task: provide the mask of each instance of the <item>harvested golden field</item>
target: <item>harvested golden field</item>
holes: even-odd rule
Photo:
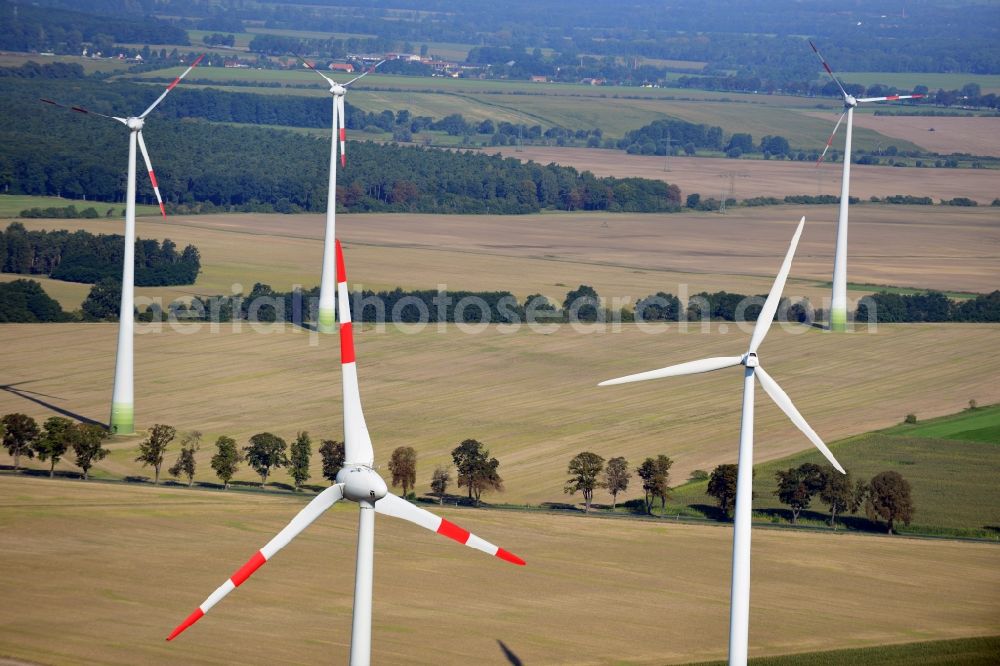
[[[563,494],[567,462],[578,452],[589,449],[607,458],[623,455],[634,464],[649,456],[667,452],[674,460],[673,486],[693,471],[736,460],[740,403],[740,375],[736,370],[621,387],[596,387],[601,380],[702,357],[743,353],[750,335],[729,324],[713,324],[709,333],[693,323],[685,333],[676,327],[651,333],[633,326],[554,326],[550,329],[433,325],[424,328],[366,327],[356,335],[362,394],[379,464],[383,466],[396,446],[413,446],[418,452],[417,492],[427,492],[434,466],[450,463],[450,451],[467,437],[482,440],[499,460],[507,490],[494,501],[531,503],[573,501]],[[289,327],[241,324],[214,331],[207,325],[159,332],[140,324],[135,341],[136,424],[142,430],[157,422],[206,433],[199,456],[197,480],[215,480],[209,464],[219,434],[234,436],[243,446],[251,434],[267,430],[292,441],[298,431],[307,430],[315,441],[342,436],[338,336],[319,336]],[[899,423],[908,412],[923,418],[958,412],[973,398],[983,405],[1000,402],[1000,358],[994,352],[1000,342],[1000,327],[993,325],[911,325],[880,326],[877,331],[838,335],[799,326],[775,327],[761,349],[763,363],[821,435],[829,441]],[[0,392],[0,414],[22,411],[40,419],[62,412],[103,422],[108,418],[116,343],[114,324],[11,324],[0,327],[0,348],[4,349],[4,391]],[[783,457],[812,446],[763,394],[758,394],[756,461]],[[99,476],[152,475],[134,462],[139,437],[114,439],[111,456],[97,465]],[[313,456],[312,480],[322,482],[319,455]],[[236,479],[256,480],[254,472],[243,466]],[[180,445],[174,444],[166,456],[169,468]],[[634,481],[625,499],[642,494]],[[73,469],[69,458],[58,469]],[[283,470],[273,480],[288,481]]]
[[[194,627],[172,643],[163,642],[167,633],[240,564],[283,526],[303,503],[299,498],[16,478],[0,476],[0,543],[10,575],[0,581],[0,655],[41,664],[232,664],[313,663],[345,660],[349,643],[357,517],[353,503],[336,507]],[[725,657],[727,631],[731,530],[725,527],[701,527],[504,512],[444,509],[443,515],[524,556],[529,565],[521,569],[463,548],[409,524],[377,517],[372,659],[376,663],[440,664],[505,663],[505,649],[528,664],[664,664]],[[1000,629],[996,545],[759,530],[755,531],[750,656],[994,634]]]
[[[814,162],[716,159],[691,157],[669,157],[669,171],[665,171],[667,157],[631,155],[624,152],[599,149],[525,146],[519,153],[514,147],[488,148],[505,156],[547,164],[551,162],[590,171],[599,176],[638,177],[661,180],[678,185],[684,195],[697,192],[704,198],[730,196],[731,174],[735,174],[735,198],[739,200],[761,196],[782,197],[790,195],[840,194],[842,163],[824,163],[817,167]],[[987,206],[1000,195],[1000,171],[971,169],[905,168],[871,165],[852,165],[851,195],[866,200],[873,196],[882,197],[899,194],[931,197],[935,200],[967,197]],[[992,145],[995,139],[984,139],[985,145]],[[920,119],[936,123],[941,119]],[[893,123],[904,118],[891,118]]]
[[[854,122],[855,126],[871,130],[888,137],[897,138],[917,144],[929,151],[937,152],[941,154],[964,153],[980,156],[1000,156],[1000,117],[932,117],[910,116],[879,116],[863,113],[855,115]]]
[[[744,293],[766,294],[799,215],[807,215],[807,224],[785,295],[809,297],[818,307],[829,297],[837,206],[784,206],[734,210],[724,216],[712,213],[644,214],[565,213],[516,216],[370,214],[339,216],[338,233],[348,248],[349,277],[356,288],[433,288],[442,283],[452,290],[509,290],[521,298],[540,292],[559,302],[567,291],[582,283],[594,286],[602,296],[636,299],[661,290],[672,293],[726,290]],[[995,267],[1000,259],[1000,229],[994,208],[921,207],[865,205],[852,209],[849,269],[850,282],[952,290],[989,291],[999,287]],[[180,245],[194,243],[202,253],[202,272],[194,286],[137,288],[137,296],[170,300],[195,294],[231,294],[235,283],[245,294],[259,281],[285,292],[297,284],[307,288],[318,285],[324,223],[323,215],[234,215],[171,217],[167,222],[141,220],[139,237],[170,238]],[[24,220],[28,229],[83,228],[100,233],[120,233],[120,223],[113,221]],[[848,295],[853,300],[872,290],[860,287]]]

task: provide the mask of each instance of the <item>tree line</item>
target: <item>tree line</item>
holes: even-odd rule
[[[0,439],[14,462],[14,471],[21,471],[21,458],[37,458],[49,464],[49,477],[54,477],[56,465],[72,450],[75,455],[73,461],[86,481],[93,466],[110,453],[102,444],[111,436],[103,426],[76,422],[61,416],[47,418],[40,428],[34,418],[21,413],[11,413],[0,418]],[[313,440],[307,431],[299,431],[290,446],[284,438],[269,432],[260,432],[249,437],[245,446],[240,447],[234,438],[222,434],[216,439],[210,466],[226,491],[234,477],[244,462],[259,478],[262,489],[277,470],[286,469],[293,482],[293,490],[300,491],[311,477]],[[503,492],[505,483],[499,473],[500,463],[483,443],[473,439],[465,439],[450,452],[456,473],[453,480],[449,466],[436,466],[430,484],[431,493],[442,503],[452,482],[467,490],[468,502],[478,506],[484,492]],[[181,433],[168,424],[153,424],[139,445],[135,461],[152,470],[154,486],[159,483],[171,444],[178,440],[180,448],[172,465],[165,470],[173,479],[184,479],[189,487],[193,485],[198,468],[197,454],[201,449],[203,434],[197,430]],[[404,498],[414,498],[417,469],[417,452],[412,446],[400,446],[393,450],[388,463],[391,487],[400,487]],[[345,464],[344,442],[324,438],[319,443],[322,477],[332,485]]]
[[[614,457],[606,461],[601,455],[584,450],[569,461],[567,472],[570,476],[563,491],[570,495],[580,492],[584,500],[585,513],[589,513],[594,491],[599,488],[606,489],[612,500],[611,511],[615,511],[618,495],[627,491],[632,475],[628,462],[624,457]],[[644,493],[643,506],[645,513],[651,514],[655,502],[658,498],[661,503],[661,511],[665,506],[670,492],[669,479],[673,460],[664,454],[660,454],[655,457],[648,457],[633,471],[641,480]]]
[[[796,524],[801,512],[809,507],[813,498],[818,497],[827,506],[830,515],[829,524],[836,530],[838,516],[849,512],[853,514],[862,509],[869,520],[884,520],[889,534],[894,533],[898,522],[909,525],[915,512],[910,484],[897,471],[884,471],[877,474],[868,481],[861,480],[853,481],[850,473],[842,474],[828,465],[822,466],[811,463],[805,463],[797,467],[775,472],[777,487],[774,493],[782,504],[789,506],[791,514],[791,523]],[[723,472],[725,480],[717,483],[717,493],[712,493],[712,482],[709,483],[709,493],[718,498],[723,511],[731,511],[729,491],[735,492],[735,465],[730,465],[734,469]],[[718,489],[720,482],[726,486],[724,492]],[[732,476],[732,488],[728,485]]]
[[[817,495],[830,511],[829,524],[836,530],[838,514],[855,513],[862,508],[870,520],[884,519],[887,530],[891,535],[899,522],[909,525],[915,511],[912,499],[910,484],[896,471],[881,472],[868,481],[854,481],[850,475],[841,474],[832,467],[806,463],[798,467],[776,471],[777,490],[773,491],[781,503],[790,507],[792,525],[796,523],[802,511],[809,508],[811,502]],[[585,514],[590,512],[594,491],[603,487],[611,497],[610,511],[615,511],[617,496],[627,490],[632,475],[625,457],[614,457],[607,461],[596,453],[585,451],[573,456],[566,470],[570,476],[564,489],[567,494],[582,493]],[[669,456],[660,454],[655,457],[648,457],[633,471],[641,479],[644,495],[641,505],[644,513],[651,515],[655,501],[659,499],[662,512],[670,495],[670,472],[673,462]],[[692,473],[692,481],[707,481],[706,494],[716,499],[720,510],[728,519],[735,509],[738,466],[733,464],[721,464],[710,474],[700,469]]]
[[[95,283],[105,279],[121,280],[121,269],[124,253],[124,237],[120,235],[95,234],[82,230],[72,232],[65,230],[27,230],[20,222],[12,222],[0,236],[0,265],[5,273],[46,275],[54,279],[72,282]],[[161,241],[137,238],[135,244],[135,270],[134,281],[137,286],[163,286],[193,284],[200,270],[200,253],[194,245],[188,245],[179,253],[175,243],[168,239]]]
[[[980,294],[967,300],[952,300],[941,292],[933,291],[920,292],[912,294],[900,294],[883,291],[861,298],[854,315],[856,322],[902,323],[923,322],[1000,322],[1000,289],[987,294]]]

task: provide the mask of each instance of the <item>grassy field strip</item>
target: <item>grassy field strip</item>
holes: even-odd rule
[[[887,434],[944,439],[949,439],[1000,443],[1000,406],[994,405],[963,412],[959,414],[915,424],[901,424],[886,431]]]
[[[349,637],[356,514],[353,504],[335,508],[180,640],[167,645],[162,637],[302,505],[299,499],[11,478],[0,476],[2,495],[17,499],[0,507],[0,546],[19,575],[0,582],[0,654],[45,664],[273,663],[277,655],[294,653],[296,662],[314,662],[346,653]],[[588,521],[558,516],[444,509],[442,515],[526,557],[527,568],[509,567],[398,521],[377,520],[373,656],[379,663],[450,664],[503,660],[499,641],[526,663],[667,664],[725,657],[730,531],[724,528],[655,525],[633,521]],[[759,531],[754,542],[754,614],[751,627],[751,656],[816,651],[835,644],[848,647],[997,634],[996,547],[988,545]],[[58,638],[44,628],[58,624]]]
[[[699,357],[739,353],[748,334],[714,325],[711,334],[670,332],[654,336],[629,326],[616,333],[562,326],[546,334],[495,329],[462,333],[453,325],[421,331],[363,328],[357,339],[366,409],[380,465],[397,445],[413,445],[419,452],[417,492],[426,492],[434,465],[450,462],[450,450],[471,436],[485,442],[502,463],[508,491],[494,499],[505,502],[562,502],[566,462],[580,450],[593,450],[606,458],[621,454],[634,462],[663,451],[675,459],[674,484],[685,479],[691,471],[735,461],[739,419],[738,377],[725,373],[645,386],[597,389],[598,380]],[[181,430],[201,429],[208,443],[199,453],[199,480],[214,479],[208,464],[216,436],[227,433],[243,443],[252,433],[268,430],[290,439],[304,429],[316,440],[341,436],[337,341],[334,335],[311,347],[309,334],[279,327],[243,325],[240,333],[225,325],[215,334],[210,329],[140,333],[136,338],[136,410],[138,427],[167,422]],[[996,344],[997,328],[989,325],[885,325],[874,335],[831,336],[822,332],[773,331],[762,351],[765,364],[826,441],[897,424],[908,411],[927,417],[958,411],[973,397],[983,404],[1000,401],[1000,360],[979,352]],[[5,381],[18,389],[0,392],[0,413],[23,411],[41,419],[54,414],[54,408],[103,422],[107,417],[116,337],[114,324],[7,325],[0,329],[0,346],[7,350]],[[759,398],[757,462],[779,459],[809,448],[809,444],[764,397]],[[133,460],[138,438],[115,440],[112,455],[98,466],[98,475],[145,474]],[[42,371],[52,350],[59,350],[60,371]],[[236,478],[253,481],[253,472],[244,467]],[[313,479],[321,478],[318,456],[314,457]],[[624,500],[641,494],[635,482]]]
[[[359,83],[354,90],[390,89],[414,92],[459,92],[467,94],[490,93],[543,96],[593,97],[611,99],[685,99],[694,100],[741,101],[759,105],[816,108],[817,104],[828,104],[833,109],[838,101],[831,98],[817,102],[817,98],[705,91],[691,89],[619,87],[566,83],[533,83],[525,81],[485,80],[466,78],[401,76],[376,72],[366,78],[364,84]],[[198,78],[222,82],[235,80],[250,82],[288,82],[301,81],[304,70],[276,70],[212,68],[203,70]],[[167,78],[181,74],[183,67],[175,67],[129,75],[130,79]]]
[[[959,89],[968,83],[974,83],[979,84],[983,93],[1000,93],[1000,75],[994,74],[946,73],[871,72],[844,72],[838,74],[843,82],[869,86],[876,84],[880,84],[897,87],[901,90],[911,90],[918,85],[926,85],[933,93],[940,89],[951,90]]]
[[[1000,636],[886,645],[878,647],[830,651],[772,657],[751,658],[748,663],[754,666],[812,666],[820,663],[826,666],[855,666],[862,664],[869,666],[886,666],[898,664],[913,666],[993,666],[1000,651]],[[689,666],[723,666],[726,661],[696,663]]]
[[[25,53],[5,52],[0,54],[0,67],[18,67],[30,61],[42,64],[57,62],[66,63],[76,63],[82,65],[86,74],[91,74],[95,72],[101,72],[106,73],[124,71],[133,64],[127,61],[109,58],[105,59],[95,59],[78,56],[65,55],[43,56],[37,53]]]
[[[96,209],[100,215],[104,216],[108,209],[114,209],[113,219],[120,225],[124,222],[124,204],[82,200],[57,197],[2,194],[0,198],[0,218],[15,218],[24,210],[34,208],[65,207],[71,205],[75,206],[79,211],[92,207]],[[136,216],[151,216],[160,214],[158,206],[136,204]],[[59,220],[68,225],[78,225],[85,224],[91,220],[79,218],[73,219]]]

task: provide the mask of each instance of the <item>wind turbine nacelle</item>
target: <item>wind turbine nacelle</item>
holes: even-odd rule
[[[369,467],[361,466],[346,466],[339,471],[336,478],[338,484],[343,484],[343,493],[345,498],[357,502],[366,502],[373,503],[386,496],[388,490],[385,482],[378,473]]]
[[[136,117],[130,117],[126,119],[126,124],[129,129],[135,131],[143,129],[144,124],[144,120],[140,118]]]
[[[334,96],[344,96],[346,93],[346,88],[342,85],[336,83],[331,86],[330,91]]]
[[[756,353],[750,352],[743,358],[742,364],[746,367],[759,367],[759,360]]]
[[[851,95],[847,95],[844,100],[845,107],[853,108],[858,106],[857,99]]]

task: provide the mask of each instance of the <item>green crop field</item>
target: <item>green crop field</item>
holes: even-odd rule
[[[868,86],[876,84],[882,84],[896,87],[902,90],[911,90],[918,85],[926,85],[932,93],[940,89],[949,90],[961,89],[965,84],[972,83],[979,84],[983,93],[1000,93],[1000,74],[990,74],[903,72],[838,72],[838,77],[844,82]]]
[[[44,56],[37,53],[8,53],[0,53],[0,67],[18,67],[30,61],[42,64],[57,62],[81,64],[86,74],[91,74],[96,72],[109,73],[125,71],[134,63],[114,58],[95,59],[78,56],[63,55],[49,56]]]
[[[830,449],[853,478],[867,480],[880,471],[897,471],[911,483],[916,513],[910,528],[900,526],[901,531],[932,533],[942,528],[992,538],[1000,537],[1000,491],[994,481],[995,473],[1000,466],[1000,406],[995,405],[912,425],[906,424],[832,443]],[[805,462],[827,464],[818,452],[806,451],[791,457],[755,466],[755,510],[773,514],[776,510],[789,511],[774,495],[776,471],[798,466]],[[675,502],[682,504],[713,504],[715,500],[704,494],[705,483],[687,485],[678,490]],[[819,524],[826,519],[826,507],[816,498],[801,519],[807,524]]]
[[[176,641],[166,644],[165,635],[298,511],[306,499],[285,494],[206,491],[124,484],[23,478],[0,473],[0,545],[9,574],[0,581],[0,657],[36,664],[209,664],[343,661],[350,635],[357,508],[349,502],[339,504]],[[505,649],[529,665],[563,663],[663,665],[725,658],[728,612],[731,529],[444,507],[440,514],[525,558],[527,567],[514,567],[411,525],[380,516],[376,519],[373,662],[413,664],[504,663]],[[893,653],[892,644],[997,635],[1000,631],[998,547],[989,544],[763,530],[755,532],[750,657],[813,652],[835,646]]]
[[[188,29],[187,33],[192,46],[186,48],[196,48],[204,44],[203,39],[207,36],[217,33],[228,35],[228,34],[234,34],[234,48],[237,49],[245,50],[255,34],[247,32],[234,33],[206,30],[200,30]]]
[[[993,406],[971,409],[955,415],[937,418],[914,424],[902,424],[884,431],[888,434],[915,437],[982,442],[1000,444],[1000,406]]]
[[[752,666],[813,666],[820,663],[826,666],[890,666],[895,665],[918,666],[994,666],[1000,653],[1000,636],[940,641],[931,641],[857,649],[841,650],[775,657],[751,658],[748,663]],[[725,662],[705,662],[693,666],[722,666]]]
[[[122,221],[124,217],[124,204],[52,197],[0,194],[0,218],[17,218],[23,210],[34,208],[66,207],[72,205],[79,211],[92,207],[96,209],[101,216],[105,217],[108,210],[113,209],[113,217]],[[136,216],[151,216],[160,214],[159,208],[155,206],[138,204],[136,208]],[[78,225],[86,225],[89,220],[80,218],[61,220],[64,224],[73,226]]]

